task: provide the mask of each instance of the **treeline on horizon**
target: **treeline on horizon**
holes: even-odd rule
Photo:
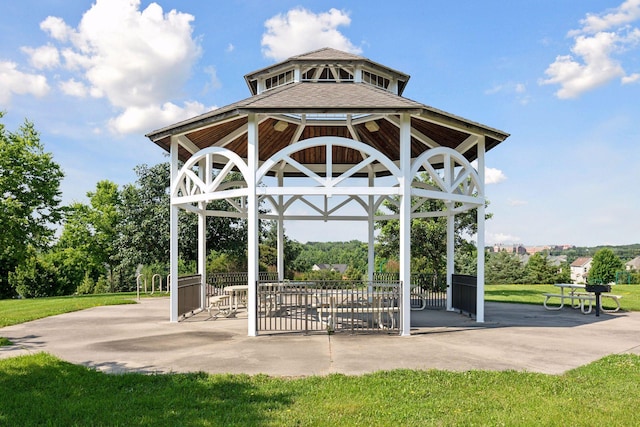
[[[602,245],[590,247],[575,247],[563,250],[559,250],[557,249],[548,251],[549,255],[554,256],[565,255],[570,263],[580,257],[591,257],[598,251],[606,248],[612,250],[614,254],[620,258],[623,262],[627,262],[640,255],[640,243],[635,244],[621,245]]]

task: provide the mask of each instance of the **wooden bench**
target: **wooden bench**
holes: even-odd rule
[[[597,299],[593,293],[583,293],[579,292],[577,293],[564,294],[548,293],[544,293],[545,299],[543,303],[544,307],[548,310],[561,310],[564,306],[564,300],[570,300],[572,308],[580,308],[583,314],[587,314],[591,313],[593,306],[593,302]],[[619,300],[623,296],[606,293],[601,293],[600,309],[604,312],[617,312],[621,308]],[[602,298],[611,298],[616,304],[616,308],[612,309],[604,309],[602,306]],[[548,306],[548,301],[553,298],[557,298],[560,299],[560,305],[556,307]],[[588,302],[588,308],[586,304],[584,304]]]

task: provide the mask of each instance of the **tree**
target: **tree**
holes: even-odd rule
[[[117,265],[116,254],[117,226],[120,222],[121,218],[120,197],[117,184],[107,180],[103,180],[97,183],[96,191],[87,193],[87,195],[90,199],[91,206],[88,219],[93,233],[91,237],[94,241],[94,255],[99,259],[102,264],[108,268],[108,273],[110,288],[113,289],[114,284],[113,279],[115,267]]]
[[[16,267],[15,271],[9,273],[9,281],[11,285],[22,298],[33,298],[64,295],[64,290],[60,285],[58,278],[58,272],[54,265],[49,262],[41,255],[34,253],[22,263]]]
[[[525,268],[525,282],[532,284],[547,284],[556,283],[556,279],[558,274],[558,268],[550,265],[547,257],[540,254],[540,253],[536,253],[530,257]]]
[[[169,163],[162,163],[151,167],[147,165],[138,165],[135,169],[138,178],[135,184],[129,184],[124,186],[121,192],[122,221],[118,225],[117,258],[121,267],[127,270],[133,275],[138,264],[150,264],[160,261],[166,263],[169,258],[169,210],[170,202],[168,189],[170,177]]]
[[[278,229],[278,223],[275,221],[267,221],[268,225],[264,230],[262,238],[262,242],[259,246],[260,262],[268,267],[277,267]],[[293,278],[293,270],[294,262],[299,255],[302,248],[298,242],[290,240],[285,233],[283,240],[283,251],[284,255],[285,277]]]
[[[588,282],[592,284],[598,283],[602,283],[606,284],[615,282],[617,272],[623,269],[623,263],[610,248],[602,248],[595,253],[591,264],[591,267],[588,273]]]
[[[523,283],[523,278],[525,274],[525,268],[515,254],[504,251],[501,251],[497,253],[491,254],[486,258],[485,273],[485,282],[489,284],[506,284]]]
[[[0,298],[15,295],[15,290],[10,287],[8,280],[9,274],[28,259],[30,245],[37,249],[46,248],[54,236],[55,226],[60,220],[60,184],[64,175],[59,165],[54,162],[52,154],[45,152],[33,123],[26,120],[16,133],[7,131],[4,125],[0,122],[0,222],[2,229],[0,236]],[[0,111],[0,119],[5,115]]]
[[[72,290],[80,286],[81,282],[88,283],[88,279],[95,281],[102,276],[107,276],[112,291],[114,287],[114,271],[118,263],[116,257],[117,225],[120,221],[120,197],[117,184],[104,180],[97,183],[95,192],[86,193],[90,200],[90,205],[75,203],[65,208],[65,217],[64,228],[58,241],[51,253],[52,260],[60,272],[62,281],[67,282]],[[74,262],[80,258],[80,263]]]

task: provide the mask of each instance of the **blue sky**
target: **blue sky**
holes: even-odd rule
[[[440,2],[407,0],[396,4],[386,1],[290,1],[286,0],[170,1],[103,0],[99,1],[23,0],[1,2],[0,28],[0,109],[7,113],[2,122],[13,132],[27,118],[35,123],[44,144],[67,174],[62,186],[64,203],[83,201],[99,180],[108,179],[120,185],[135,181],[134,166],[141,163],[154,164],[166,160],[161,150],[144,137],[145,133],[181,119],[246,98],[249,94],[243,75],[291,56],[327,46],[354,52],[412,76],[403,96],[510,133],[511,138],[487,154],[487,193],[493,218],[487,223],[486,242],[513,245],[573,244],[581,246],[640,243],[640,100],[640,0],[501,0]],[[342,225],[314,226],[302,223],[287,225],[288,234],[298,241],[365,239],[365,231]]]

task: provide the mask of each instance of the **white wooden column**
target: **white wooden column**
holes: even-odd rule
[[[248,216],[247,215],[248,227],[248,296],[247,300],[248,320],[248,336],[257,336],[257,301],[256,284],[258,279],[259,255],[258,232],[259,232],[258,201],[256,190],[256,175],[258,167],[258,122],[255,114],[252,113],[248,115],[248,145],[247,149],[248,169],[248,175],[246,179],[248,190],[247,202]]]
[[[179,208],[173,204],[171,199],[170,204],[170,270],[169,274],[170,278],[170,322],[178,322],[178,229],[178,214]],[[177,185],[178,167],[178,142],[177,137],[172,136],[170,150],[170,194],[174,194],[174,189]]]
[[[375,216],[374,206],[375,200],[374,196],[368,196],[368,269],[367,273],[369,282],[373,281],[375,269],[375,234],[374,236],[375,228],[374,214]],[[369,170],[369,187],[374,188],[374,172]]]
[[[485,138],[483,134],[478,140],[477,150],[478,154],[478,172],[480,184],[480,191],[481,197],[479,201],[480,203],[477,210],[477,300],[476,319],[478,323],[484,323],[484,296],[485,274],[485,183]]]
[[[453,212],[453,203],[449,202],[447,205],[447,253],[446,276],[447,289],[446,294],[446,308],[448,311],[452,311],[452,276],[455,272],[455,265],[454,261],[455,253],[455,216]]]
[[[400,235],[399,241],[400,251],[399,255],[400,271],[400,279],[402,283],[401,308],[402,306],[401,319],[401,336],[410,336],[410,312],[411,260],[411,191],[412,177],[410,176],[411,170],[410,132],[411,127],[409,114],[403,113],[400,119],[400,161],[401,177],[399,189],[400,193],[399,231]]]
[[[283,210],[284,206],[284,199],[281,194],[278,198],[278,212],[277,235],[277,263],[278,281],[283,283],[285,276],[285,272],[284,237],[284,214]],[[277,178],[279,188],[283,188],[283,172],[279,170]]]
[[[198,273],[201,277],[202,283],[200,299],[200,308],[205,310],[206,300],[207,283],[206,262],[207,255],[206,228],[207,219],[206,210],[207,202],[199,202],[198,205],[199,209],[198,216]],[[211,184],[211,172],[208,168],[208,163],[205,158],[199,162],[199,167],[198,169],[200,178],[207,184]]]

